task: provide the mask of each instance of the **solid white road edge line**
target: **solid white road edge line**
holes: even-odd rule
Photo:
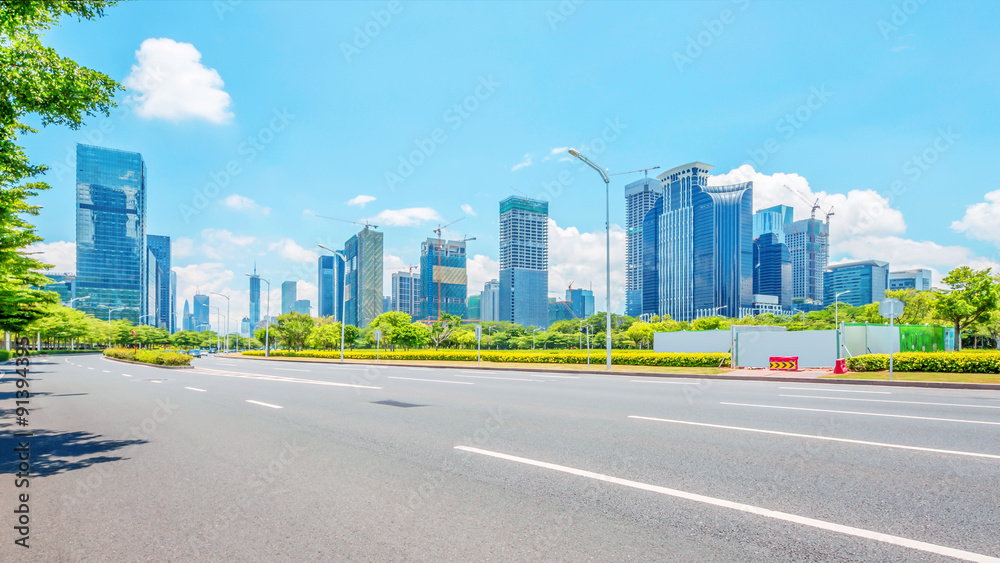
[[[246,400],[245,402],[254,404],[271,408],[276,409],[282,409],[283,407],[281,406],[267,403],[253,400]]]
[[[840,438],[786,432],[751,428],[730,426],[669,419],[630,415],[629,418],[636,419],[680,424],[760,433],[783,436],[796,437],[882,447],[965,456],[1000,459],[1000,455],[920,447]]]
[[[787,387],[778,387],[778,389],[791,390],[810,391],[833,392],[853,393],[876,394],[892,394],[888,391],[873,391],[851,390],[834,389],[827,387],[809,388]]]
[[[820,529],[872,540],[958,559],[983,563],[1000,563],[999,558],[925,542],[796,515],[702,495],[639,482],[555,464],[467,446],[455,446],[455,449],[548,469],[597,480],[702,503]]]
[[[239,372],[232,372],[207,368],[197,368],[194,373],[218,376],[278,382],[300,383],[329,386],[358,388],[379,390],[383,387],[355,384],[341,383],[307,379],[259,374],[254,374]]]
[[[668,381],[646,380],[634,380],[628,380],[631,382],[654,383],[665,384],[692,385],[701,385],[703,381],[695,381],[691,382],[687,381]]]
[[[442,380],[425,379],[391,376],[386,377],[389,379],[405,380],[414,381],[430,382],[443,383],[457,384],[468,385],[475,385],[471,382],[461,382]]]
[[[976,405],[948,403],[926,402],[908,401],[877,399],[871,399],[848,397],[829,397],[819,396],[797,395],[778,395],[781,397],[788,397],[814,399],[845,400],[850,401],[876,402],[883,403],[908,404],[938,406],[947,406],[960,407],[977,408],[1000,409],[1000,405]]]
[[[490,376],[464,375],[456,374],[455,377],[473,378],[484,379],[506,380],[513,381],[539,381],[537,380],[519,378],[497,377]]]
[[[183,387],[186,389],[199,392],[206,392],[206,390],[198,388],[190,387]]]
[[[299,369],[289,368],[273,368],[276,370],[283,371],[304,372],[310,372],[310,370]]]
[[[1000,425],[1000,422],[979,421],[916,416],[878,413],[833,410],[783,406],[721,402],[718,404],[733,406],[742,406],[791,410],[832,413],[839,414],[848,414],[897,418],[938,421],[979,424],[994,425]]]

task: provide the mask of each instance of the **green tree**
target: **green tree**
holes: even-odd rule
[[[983,316],[997,309],[1000,298],[1000,282],[991,273],[991,269],[975,270],[967,266],[961,266],[953,270],[941,280],[948,288],[934,295],[933,304],[935,314],[941,319],[953,324],[955,332],[955,349],[961,351],[961,342],[962,330],[977,322]]]
[[[280,335],[280,339],[285,347],[291,349],[300,350],[305,346],[310,334],[316,326],[315,320],[309,315],[304,314],[294,311],[278,316],[276,325],[272,327],[272,331],[276,328]]]
[[[180,331],[170,336],[169,341],[171,345],[179,349],[188,350],[186,349],[196,348],[201,345],[202,338],[197,332],[185,330],[186,331]]]
[[[268,332],[265,327],[263,327],[256,329],[253,334],[254,338],[260,343],[260,347],[264,347],[265,339],[265,333],[268,336],[270,348],[273,350],[278,340],[278,336],[275,332],[273,324]]]
[[[28,200],[50,186],[42,182],[23,182],[44,173],[48,167],[31,164],[23,148],[17,144],[18,136],[38,132],[27,124],[27,115],[37,116],[43,126],[64,125],[76,130],[82,123],[85,115],[107,114],[113,103],[113,94],[122,87],[105,75],[83,67],[41,43],[42,32],[56,25],[60,16],[74,16],[80,20],[101,17],[104,8],[114,2],[98,0],[69,1],[65,0],[23,1],[0,0],[0,141],[0,330],[21,332],[33,321],[42,316],[57,299],[55,294],[31,288],[44,286],[50,281],[39,272],[50,267],[25,253],[24,247],[41,240],[27,217],[38,216],[39,208]]]
[[[407,350],[426,346],[430,339],[430,331],[425,324],[414,322],[394,329],[394,337],[395,343]]]
[[[339,348],[341,333],[341,326],[339,322],[325,322],[312,330],[306,342],[307,347],[318,349],[330,349]]]
[[[709,317],[703,317],[693,320],[690,324],[690,330],[697,330],[701,331],[706,330],[726,330],[730,328],[730,326],[725,317],[715,316],[711,316]]]
[[[447,314],[442,314],[441,319],[433,323],[430,330],[430,337],[436,349],[437,349],[450,338],[452,334],[461,324],[462,320],[459,316]]]
[[[904,314],[895,320],[900,324],[925,324],[931,322],[934,310],[933,305],[934,292],[930,291],[917,291],[914,289],[905,289],[901,290],[890,290],[885,292],[886,298],[896,298],[903,302],[904,306]]]
[[[652,344],[654,332],[654,328],[651,324],[639,321],[632,323],[625,333],[627,337],[631,339],[636,345],[641,347],[644,345],[647,347]]]

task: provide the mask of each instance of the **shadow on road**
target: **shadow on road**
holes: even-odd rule
[[[146,440],[137,439],[119,440],[105,439],[101,436],[84,431],[56,432],[35,429],[30,440],[30,473],[34,476],[50,476],[85,468],[96,464],[123,460],[128,458],[108,454],[129,446],[146,443]],[[0,474],[16,474],[18,462],[13,454],[0,457]],[[8,434],[0,438],[0,451],[12,453],[17,445],[17,438]]]

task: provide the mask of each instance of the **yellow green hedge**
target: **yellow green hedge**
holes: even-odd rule
[[[717,367],[723,362],[728,363],[728,354],[716,353],[685,354],[677,353],[665,353],[659,354],[649,351],[622,350],[624,351],[612,351],[612,363],[621,365],[671,366],[678,367]],[[494,362],[543,363],[584,364],[588,361],[586,351],[568,350],[544,350],[526,351],[482,350],[482,360]],[[473,350],[432,350],[422,349],[406,351],[381,351],[377,357],[386,360],[426,360],[477,361],[477,352]],[[277,350],[270,352],[271,356],[282,357],[340,358],[340,350],[307,350],[303,351]],[[345,358],[356,359],[376,359],[376,350],[345,350]],[[591,363],[600,363],[604,361],[604,350],[591,351]],[[264,351],[243,351],[244,356],[264,356]]]
[[[193,357],[189,355],[172,352],[167,352],[156,350],[147,350],[127,348],[110,348],[104,350],[104,355],[113,358],[156,365],[177,366],[182,366],[190,365],[190,362]]]
[[[902,372],[940,372],[963,373],[1000,373],[1000,352],[976,350],[959,352],[905,352],[894,355],[894,370]],[[847,358],[847,367],[852,371],[860,372],[875,371],[884,371],[889,369],[889,356],[885,354],[871,354]]]

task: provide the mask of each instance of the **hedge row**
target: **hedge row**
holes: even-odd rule
[[[962,352],[905,352],[894,355],[894,370],[902,372],[940,372],[963,373],[1000,373],[1000,352],[964,351]],[[885,354],[871,354],[848,358],[846,364],[851,371],[861,372],[874,371],[884,371],[889,369],[889,356]]]
[[[0,350],[0,362],[4,362],[10,358],[11,356],[11,352],[4,350]]]
[[[171,352],[166,352],[154,350],[147,350],[127,348],[110,348],[103,351],[105,355],[113,358],[156,365],[177,366],[184,366],[189,365],[193,356]]]
[[[680,367],[717,367],[724,362],[728,364],[728,354],[718,353],[700,353],[696,354],[670,353],[657,354],[649,351],[612,351],[612,364],[624,365],[667,366]],[[482,361],[499,362],[580,364],[587,364],[587,353],[583,351],[557,350],[512,351],[482,350]],[[384,360],[426,360],[477,361],[477,352],[473,350],[422,350],[404,351],[381,351],[377,356]],[[340,350],[307,350],[303,351],[277,350],[270,352],[271,356],[284,357],[340,358]],[[345,358],[375,360],[376,350],[362,350],[346,350],[344,354]],[[603,350],[591,351],[591,363],[601,363],[605,360]],[[243,351],[244,356],[264,356],[264,351]]]

